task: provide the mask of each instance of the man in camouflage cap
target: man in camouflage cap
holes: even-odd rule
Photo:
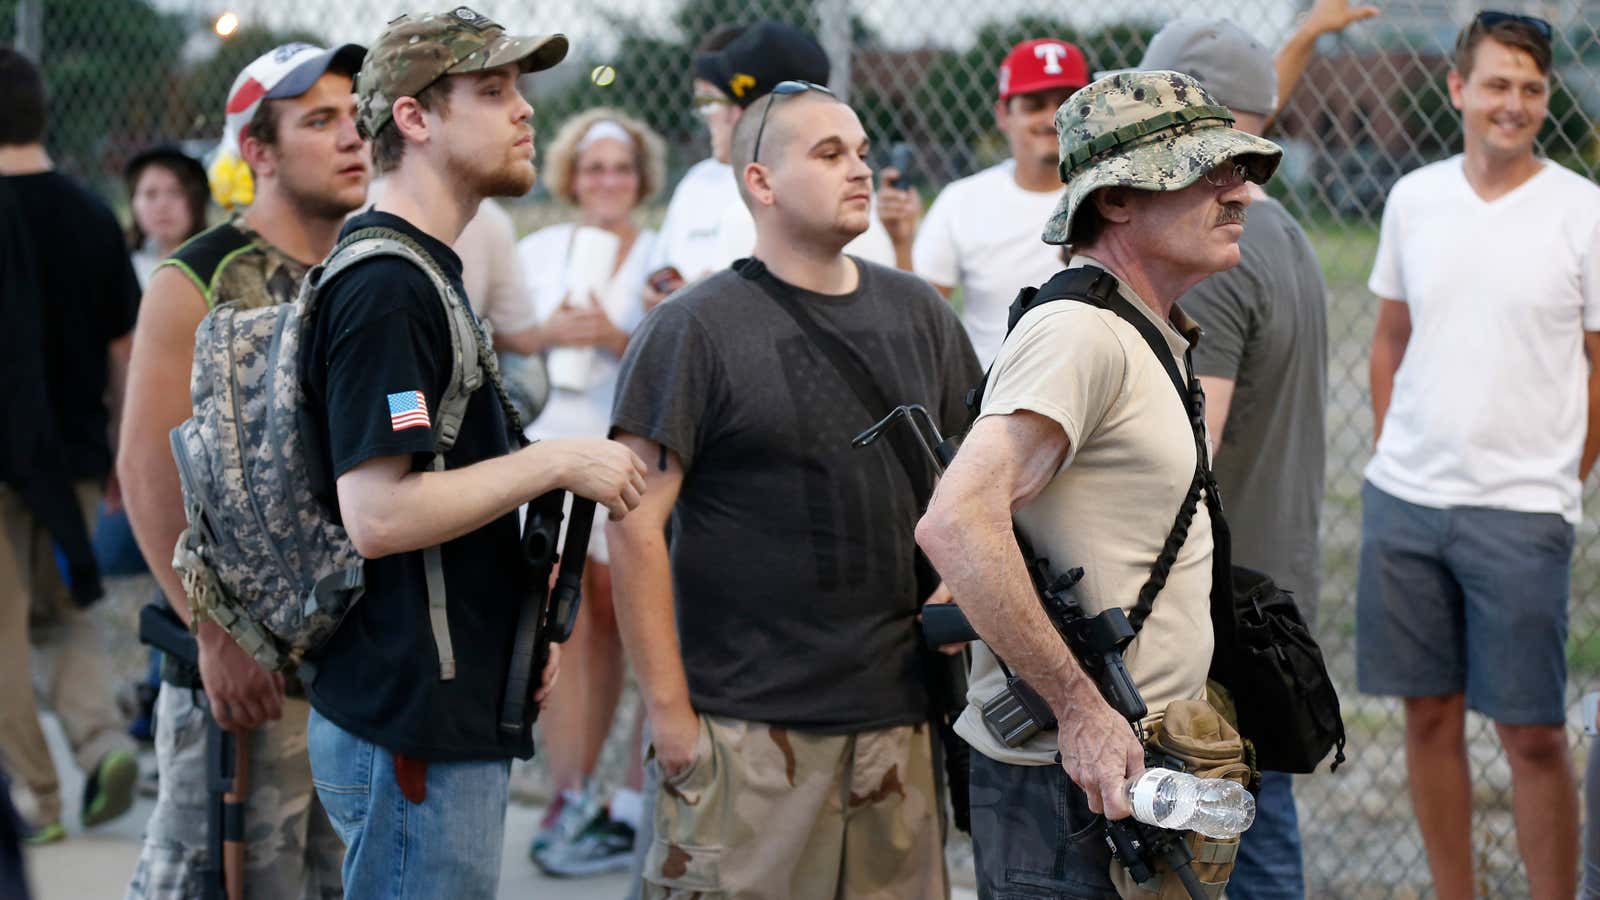
[[[1163,71],[1114,75],[1072,94],[1055,115],[1064,196],[1043,230],[1045,242],[1071,245],[1072,263],[1038,291],[1040,297],[1087,296],[1037,303],[1016,321],[993,364],[981,411],[918,528],[919,542],[986,643],[975,648],[967,708],[956,728],[972,745],[972,824],[980,895],[1044,888],[1077,897],[1118,897],[1099,813],[1116,820],[1131,815],[1123,784],[1143,771],[1143,748],[1124,719],[1109,706],[1045,618],[1011,531],[1012,521],[1058,572],[1079,564],[1087,571],[1076,592],[1090,614],[1112,606],[1132,610],[1197,470],[1197,441],[1166,365],[1187,369],[1186,354],[1199,334],[1174,301],[1206,276],[1237,265],[1249,183],[1270,178],[1282,153],[1275,144],[1233,129],[1234,116],[1186,75]],[[1205,504],[1200,504],[1166,581],[1124,658],[1150,713],[1162,712],[1170,702],[1204,700],[1213,644],[1209,614],[1213,533]],[[1007,689],[997,654],[1048,703],[1062,727],[1008,743],[986,724],[982,707]]]
[[[462,262],[451,247],[486,197],[522,194],[534,184],[532,109],[516,88],[518,76],[559,63],[568,45],[561,35],[521,37],[463,6],[448,13],[397,18],[375,42],[357,79],[360,128],[371,138],[375,165],[387,180],[377,206],[347,222],[340,240],[376,227],[411,248],[422,264],[376,252],[360,258],[323,284],[300,356],[311,430],[321,457],[312,485],[336,509],[364,563],[365,598],[354,607],[312,661],[307,743],[318,794],[348,849],[343,870],[347,893],[356,897],[492,897],[497,890],[510,758],[533,754],[529,723],[499,721],[523,605],[534,585],[519,544],[517,509],[555,488],[596,500],[619,518],[639,503],[645,464],[621,445],[598,437],[547,441],[519,449],[516,419],[498,398],[495,370],[485,363],[483,384],[471,393],[449,449],[439,452],[439,435],[450,431],[441,403],[458,374],[445,298],[424,263],[462,297]],[[443,579],[444,610],[430,609],[428,581]],[[533,699],[543,701],[556,674],[554,652]]]

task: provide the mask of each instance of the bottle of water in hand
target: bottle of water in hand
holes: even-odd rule
[[[1251,826],[1255,815],[1255,800],[1240,784],[1224,779],[1202,779],[1190,774],[1155,767],[1129,781],[1126,788],[1135,820],[1166,829],[1197,832],[1211,838],[1224,839],[1236,837]]]

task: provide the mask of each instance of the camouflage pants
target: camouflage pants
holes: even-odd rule
[[[249,794],[245,811],[245,896],[267,900],[336,900],[342,896],[341,868],[345,850],[313,790],[306,743],[307,701],[291,697],[284,702],[283,717],[250,734]],[[201,692],[163,683],[158,696],[156,746],[159,775],[159,797],[147,825],[143,847],[126,900],[185,900],[199,896],[199,869],[207,864],[207,798],[206,731],[210,720]]]
[[[687,770],[659,781],[652,841],[645,866],[643,896],[656,900],[687,898],[791,898],[795,900],[832,900],[836,898],[948,898],[939,803],[930,733],[926,726],[906,726],[846,735],[820,735],[720,717],[700,716],[701,731],[693,762]]]

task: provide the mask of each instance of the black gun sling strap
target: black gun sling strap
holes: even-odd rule
[[[734,262],[734,268],[740,275],[761,288],[827,358],[872,418],[876,420],[895,408],[856,351],[836,335],[823,328],[800,304],[786,285],[776,279],[759,260],[752,257]],[[885,435],[912,485],[919,507],[928,502],[933,490],[932,474],[926,461],[920,457],[908,439],[898,432]]]

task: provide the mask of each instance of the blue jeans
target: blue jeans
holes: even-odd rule
[[[312,709],[308,720],[307,743],[315,790],[347,849],[342,872],[346,900],[462,898],[494,898],[497,892],[508,794],[509,760],[433,763],[427,765],[424,802],[414,805],[400,793],[390,752],[343,730]]]
[[[1084,792],[1071,782],[1060,765],[1028,766],[999,763],[974,750],[970,764],[971,837],[973,841],[978,892],[981,898],[1070,898],[1074,900],[1117,900],[1119,895],[1109,876],[1111,858],[1102,817],[1089,811]]]
[[[1292,775],[1264,770],[1257,800],[1257,813],[1253,826],[1242,836],[1236,864],[1226,890],[1228,900],[1302,900],[1306,897],[1301,840],[1292,788]]]

